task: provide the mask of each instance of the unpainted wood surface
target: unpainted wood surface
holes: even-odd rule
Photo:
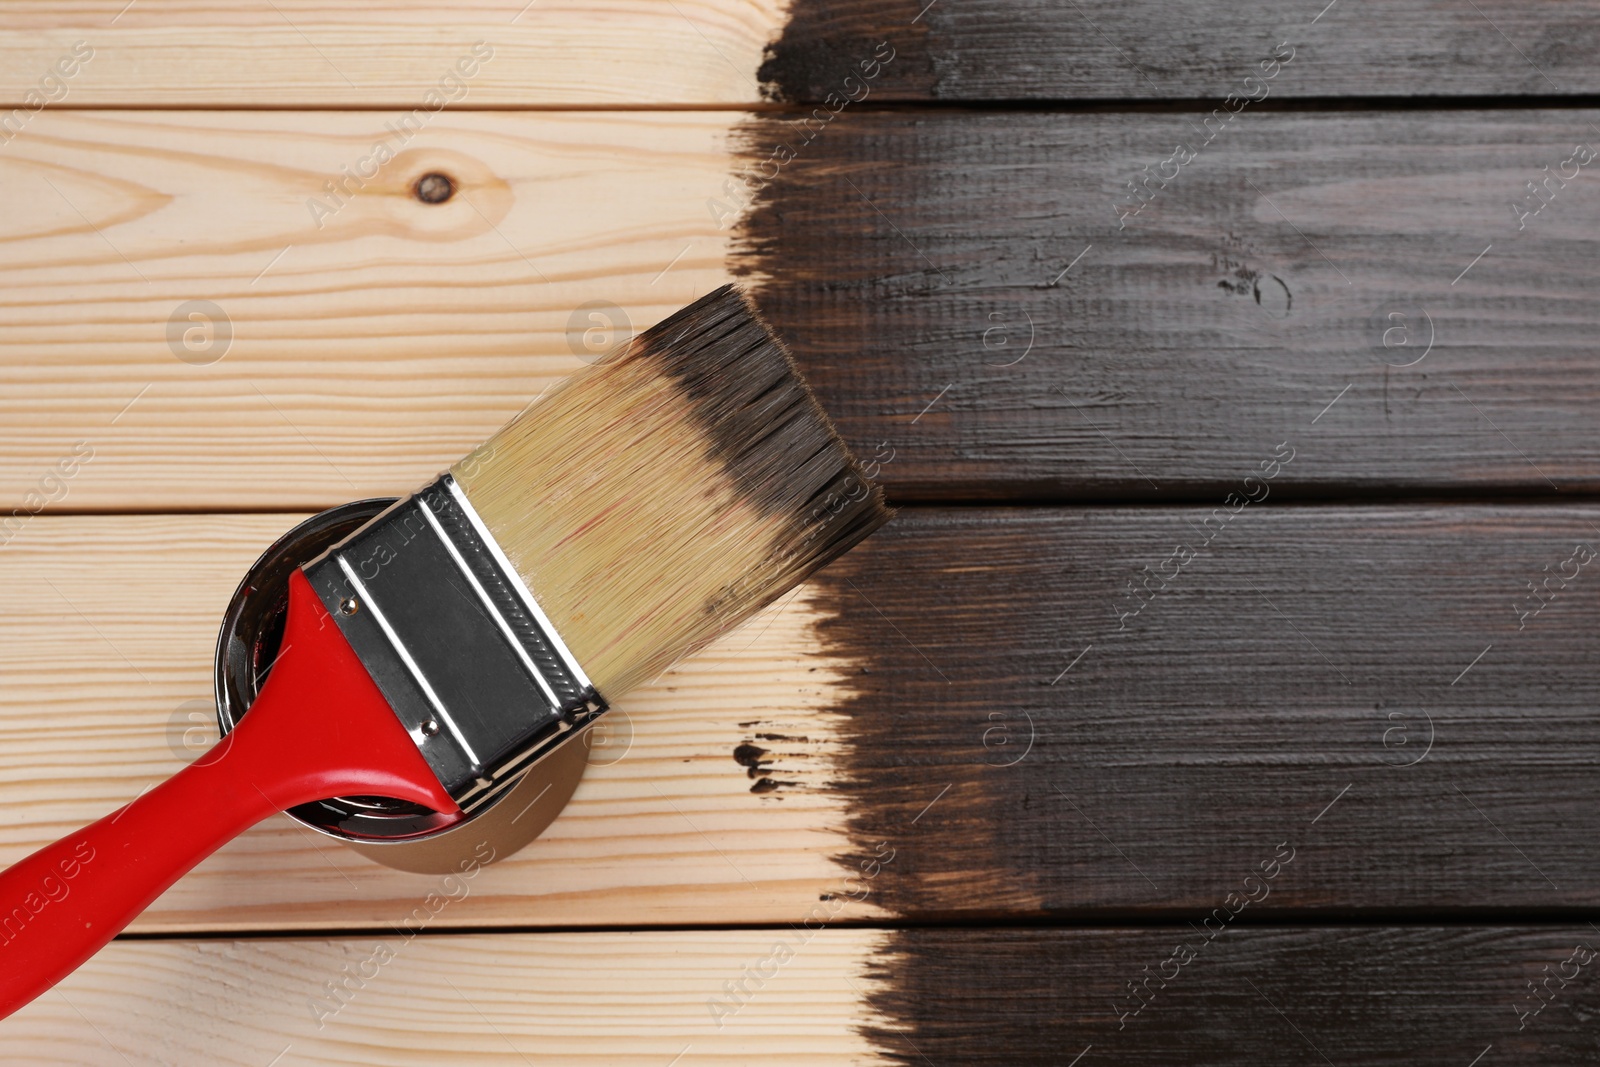
[[[860,1029],[878,1020],[864,1001],[875,984],[865,976],[887,937],[882,932],[822,929],[805,935],[786,928],[759,931],[397,937],[389,935],[328,941],[295,939],[119,942],[0,1027],[0,1054],[10,1063],[119,1067],[200,1063],[220,1067],[412,1067],[616,1064],[631,1067],[716,1064],[851,1065],[886,1063]]]
[[[30,90],[59,107],[105,106],[266,107],[436,107],[440,97],[449,108],[570,106],[635,107],[753,102],[761,99],[754,71],[782,22],[778,0],[613,0],[602,5],[571,0],[488,0],[446,4],[361,2],[331,5],[304,0],[278,0],[264,5],[230,5],[198,0],[88,0],[68,6],[46,2],[7,2],[0,23],[0,106],[31,106]],[[93,52],[66,80],[41,83],[80,40]]]
[[[840,774],[831,705],[849,690],[857,668],[827,652],[814,637],[816,614],[803,590],[618,704],[608,736],[591,750],[591,767],[571,804],[539,841],[479,875],[471,895],[428,917],[428,927],[618,925],[804,921],[825,893],[840,895],[823,913],[830,919],[882,915],[872,883],[864,893],[838,858],[849,852],[843,799],[828,786]],[[0,866],[124,804],[204,751],[215,737],[211,666],[216,629],[234,587],[255,557],[299,515],[36,517],[0,554],[0,789]],[[441,878],[394,871],[277,815],[204,862],[155,903],[134,925],[138,931],[353,928],[385,929],[403,923]]]
[[[406,492],[465,454],[548,385],[724,281],[726,240],[705,204],[727,182],[726,116],[450,114],[435,119],[401,147],[392,113],[46,113],[0,153],[0,183],[30,209],[0,213],[0,457],[0,500],[15,508],[80,440],[95,453],[55,504],[96,509],[319,507],[360,496]],[[338,198],[326,188],[353,168],[372,170],[380,142],[401,151],[356,193]],[[446,173],[459,187],[445,203],[425,204],[411,193],[418,177]]]

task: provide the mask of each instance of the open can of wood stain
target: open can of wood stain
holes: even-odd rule
[[[425,873],[453,873],[467,864],[508,857],[538,836],[563,809],[583,776],[594,723],[465,812],[448,816],[392,798],[361,796],[335,798],[291,808],[286,814],[312,829],[342,841],[369,858],[394,868]],[[226,736],[252,704],[280,650],[287,608],[289,574],[336,544],[395,502],[392,498],[374,498],[344,504],[307,519],[280,537],[252,566],[232,596],[221,627],[215,660],[215,693],[220,733]]]

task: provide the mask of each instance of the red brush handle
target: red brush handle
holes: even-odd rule
[[[15,864],[0,876],[0,1019],[28,1003],[83,963],[200,860],[268,815],[301,804],[341,795],[379,795],[419,803],[445,813],[458,810],[323,607],[303,573],[292,573],[283,648],[260,695],[236,728],[193,764],[116,812]]]

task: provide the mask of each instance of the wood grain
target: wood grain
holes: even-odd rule
[[[821,632],[830,649],[864,663],[854,695],[837,708],[845,718],[844,781],[859,859],[888,842],[896,857],[873,886],[877,903],[902,916],[950,918],[1054,915],[1083,921],[1152,914],[1199,921],[1235,894],[1262,892],[1250,879],[1282,849],[1294,856],[1254,908],[1260,913],[1434,915],[1593,909],[1600,870],[1591,817],[1600,804],[1599,684],[1582,666],[1600,656],[1600,613],[1578,545],[1595,555],[1600,515],[1593,507],[1273,507],[1269,499],[1238,510],[1138,508],[910,510],[820,577]],[[1549,578],[1548,603],[1536,612],[1526,583]]]
[[[532,846],[481,873],[469,897],[428,918],[429,928],[496,925],[653,925],[716,922],[801,922],[851,873],[835,858],[849,852],[843,800],[826,787],[840,773],[829,704],[850,687],[856,666],[833,658],[812,636],[816,619],[804,592],[781,601],[747,626],[618,703],[610,744],[593,749],[588,774],[562,817]],[[300,516],[37,517],[0,555],[0,795],[0,865],[9,863],[118,806],[203,752],[213,737],[212,650],[226,601],[256,555]],[[179,882],[134,924],[137,931],[353,928],[388,929],[405,920],[441,878],[390,870],[278,816],[233,842]],[[882,914],[871,892],[825,907],[828,919]]]
[[[58,987],[8,1020],[0,1035],[0,1054],[15,1064],[130,1065],[208,1064],[219,1067],[460,1065],[603,1064],[650,1067],[746,1063],[860,1065],[886,1062],[857,1029],[875,1018],[863,1000],[873,985],[864,974],[885,938],[880,932],[822,931],[806,940],[789,929],[771,931],[470,936],[304,940],[117,942]],[[724,985],[740,982],[747,991],[731,999]],[[340,998],[328,986],[345,982]]]
[[[31,2],[7,3],[0,52],[0,107],[19,107],[76,41],[87,42],[94,55],[61,89],[43,88],[61,106],[415,107],[433,90],[442,91],[453,107],[605,106],[630,107],[751,102],[761,98],[754,76],[765,46],[778,32],[781,5],[773,0],[675,0],[671,5],[627,0],[599,5],[563,0],[482,0],[444,5],[362,2],[332,6],[301,0],[279,0],[260,6],[218,4],[203,0],[88,0],[68,6]],[[480,42],[492,51],[488,60],[462,78],[455,65]]]
[[[896,935],[896,949],[875,965],[872,1005],[895,1023],[868,1029],[878,1044],[900,1064],[1068,1064],[1078,1055],[1081,1067],[1110,1063],[1147,1067],[1180,1063],[1231,1065],[1274,1064],[1455,1065],[1527,1062],[1581,1064],[1593,1061],[1596,933],[1590,923],[1567,926],[1505,927],[1415,925],[1229,929],[1209,940],[1186,924],[1154,929],[909,931]],[[1541,992],[1544,1007],[1528,987],[1558,973]],[[1519,1029],[1519,1010],[1531,1013]]]
[[[866,451],[886,440],[896,456],[884,474],[897,498],[1221,500],[1274,444],[1291,440],[1302,454],[1276,491],[1283,495],[1396,494],[1452,488],[1479,493],[1596,492],[1600,462],[1591,428],[1600,391],[1592,315],[1600,200],[1572,153],[1595,138],[1592,111],[1252,113],[1243,110],[1203,148],[1205,115],[914,112],[841,116],[758,195],[733,265],[760,280],[760,299],[849,439]],[[1137,214],[1120,222],[1117,206],[1143,165],[1154,175],[1181,142],[1198,152]],[[1511,205],[1564,163],[1577,175],[1519,230]],[[766,159],[791,128],[764,116],[743,127],[747,159]]]
[[[0,215],[0,279],[6,313],[0,331],[0,498],[12,510],[80,439],[95,451],[59,502],[71,507],[157,509],[308,507],[361,496],[403,493],[461,457],[547,386],[620,341],[725,281],[725,238],[705,204],[727,180],[726,117],[687,115],[444,115],[400,145],[397,114],[46,113],[0,154],[0,182],[31,209]],[[337,199],[325,187],[352,168],[371,170],[378,142],[401,151],[356,193]],[[444,204],[423,204],[410,189],[430,171],[449,174],[460,190]],[[592,320],[583,306],[605,304]]]

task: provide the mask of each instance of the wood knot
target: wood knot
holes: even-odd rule
[[[446,174],[439,172],[430,172],[419,177],[413,187],[413,192],[417,199],[428,204],[440,204],[450,199],[456,188],[454,181]]]

